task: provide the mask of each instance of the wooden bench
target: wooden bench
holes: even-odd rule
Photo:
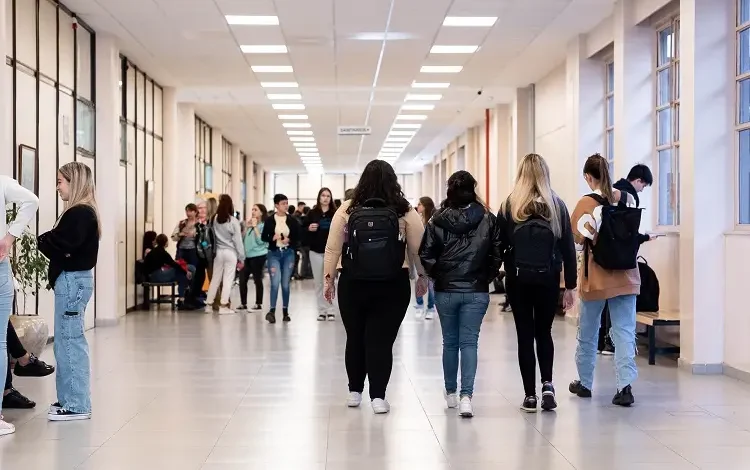
[[[146,281],[141,283],[144,289],[144,309],[148,309],[151,304],[170,304],[173,311],[176,309],[177,295],[177,288],[178,284],[176,281],[163,283],[159,283]],[[171,288],[171,294],[161,295],[161,288]]]
[[[636,312],[636,322],[647,326],[646,336],[648,345],[648,357],[649,365],[655,365],[655,354],[665,354],[680,353],[680,347],[672,345],[656,347],[656,328],[663,326],[680,326],[680,320],[679,312],[661,311],[657,313],[645,312]]]

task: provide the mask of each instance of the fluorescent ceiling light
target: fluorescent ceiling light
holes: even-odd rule
[[[388,136],[385,142],[387,143],[408,142],[409,142],[413,139],[410,137],[392,137]]]
[[[288,130],[286,135],[293,136],[311,136],[313,135],[313,131],[307,130]]]
[[[350,38],[355,40],[370,41],[402,40],[413,39],[415,36],[409,33],[395,32],[363,32],[361,33],[357,33],[351,36]]]
[[[443,26],[464,27],[489,27],[494,25],[497,20],[497,17],[471,17],[451,16],[447,16],[443,22]]]
[[[225,15],[228,24],[233,25],[279,25],[279,21],[277,16],[259,16],[237,15]]]
[[[296,142],[313,142],[315,141],[314,137],[290,137],[289,141]],[[307,131],[311,133],[313,132],[311,131]]]
[[[252,54],[275,54],[286,53],[289,51],[285,45],[241,45],[240,47],[243,53]]]
[[[442,98],[442,94],[407,94],[405,100],[406,101],[437,101]]]
[[[312,124],[308,123],[283,123],[283,127],[288,128],[310,128]]]
[[[309,157],[301,156],[300,159],[304,162],[319,162],[321,161],[320,157]]]
[[[471,54],[477,51],[480,46],[472,45],[433,45],[430,51],[431,54]]]
[[[299,152],[300,157],[319,157],[319,153],[317,152]]]
[[[426,120],[428,116],[424,115],[402,115],[400,114],[396,116],[397,121],[398,120]]]
[[[281,120],[306,120],[308,119],[308,115],[302,114],[282,114],[277,117]],[[297,134],[300,135],[306,135],[304,134]]]
[[[293,144],[294,146],[299,148],[302,147],[317,147],[317,145],[314,141],[312,142],[293,142]]]
[[[390,131],[389,134],[389,139],[390,137],[391,136],[413,136],[417,133],[414,131]]]
[[[406,145],[402,143],[387,143],[387,142],[383,144],[382,148],[385,149],[401,149],[405,148]]]
[[[267,94],[268,99],[273,100],[301,100],[302,98],[301,94],[297,94],[289,93],[291,94],[277,93],[270,93],[272,94]]]
[[[411,123],[395,123],[392,125],[392,129],[417,129],[421,128],[421,124]]]
[[[287,66],[269,65],[263,66],[259,65],[257,66],[251,66],[252,71],[256,73],[293,73],[293,66]]]
[[[305,109],[305,105],[301,103],[276,103],[272,104],[273,109],[278,110],[303,110]]]
[[[430,104],[406,104],[401,107],[401,110],[420,111],[429,111],[434,110],[435,106],[436,105]]]
[[[399,151],[395,152],[391,152],[386,150],[379,152],[379,156],[386,157],[390,157],[397,158],[403,152]]]
[[[260,85],[265,88],[298,88],[299,86],[297,82],[261,82]]]
[[[434,82],[417,82],[415,80],[412,84],[412,88],[449,88],[450,84],[451,83],[446,83],[442,82],[438,83]]]
[[[462,71],[463,67],[461,66],[422,66],[420,70],[421,73],[458,73]]]

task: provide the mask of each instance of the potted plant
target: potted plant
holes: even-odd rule
[[[14,279],[15,295],[15,310],[11,320],[18,335],[26,350],[36,355],[40,356],[47,343],[49,334],[49,328],[46,321],[34,313],[27,313],[27,309],[29,294],[35,297],[38,290],[48,288],[47,272],[49,263],[46,257],[38,250],[36,236],[28,227],[15,242],[9,251],[9,260]],[[17,208],[9,206],[6,210],[6,223],[10,224],[17,217]],[[19,292],[23,301],[22,308],[19,309]]]

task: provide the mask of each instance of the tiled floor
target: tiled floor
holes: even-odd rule
[[[641,377],[634,387],[637,403],[631,410],[610,406],[613,389],[612,358],[600,358],[593,400],[573,399],[566,391],[567,382],[574,377],[575,328],[561,321],[555,324],[559,410],[555,413],[527,415],[517,410],[523,396],[516,360],[513,318],[494,309],[487,316],[482,330],[474,419],[464,420],[445,408],[442,396],[441,342],[438,321],[416,320],[411,311],[401,329],[389,394],[393,412],[386,416],[374,416],[368,406],[348,410],[343,404],[347,393],[343,358],[345,335],[341,323],[317,323],[310,282],[294,285],[292,324],[267,325],[258,313],[222,317],[193,313],[158,312],[131,314],[116,328],[100,328],[89,333],[92,350],[94,416],[90,422],[47,423],[45,406],[54,400],[54,379],[16,379],[16,386],[40,404],[35,412],[6,411],[6,417],[18,426],[16,435],[0,438],[0,470],[192,470],[344,470],[545,469],[617,470],[750,469],[750,386],[722,376],[700,377],[679,372],[672,361],[661,359],[656,367],[639,360]],[[51,347],[44,356],[51,360]]]

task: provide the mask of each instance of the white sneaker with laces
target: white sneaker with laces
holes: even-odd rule
[[[347,406],[351,408],[354,408],[359,407],[362,401],[362,394],[358,392],[349,392],[349,396],[347,400]]]
[[[447,407],[450,409],[454,409],[458,407],[459,401],[458,395],[456,392],[450,393],[444,392],[444,396],[446,401]]]
[[[60,402],[56,402],[52,404],[51,404],[48,411],[49,414],[54,414],[63,407],[58,403]]]
[[[222,315],[233,314],[236,312],[232,309],[228,307],[221,306],[219,309],[218,314]]]
[[[460,416],[465,417],[473,417],[473,409],[472,405],[471,398],[467,396],[464,396],[460,398],[459,411]]]
[[[425,320],[430,320],[434,319],[435,315],[435,309],[433,308],[429,308],[431,309],[427,309],[425,316]]]
[[[372,409],[375,414],[387,414],[390,410],[390,406],[387,400],[377,398],[372,400]]]
[[[425,310],[423,306],[418,306],[420,305],[416,306],[415,307],[415,318],[420,319],[424,316],[425,312]]]
[[[7,435],[15,433],[15,426],[12,424],[7,422],[2,419],[2,416],[0,416],[0,436]]]

